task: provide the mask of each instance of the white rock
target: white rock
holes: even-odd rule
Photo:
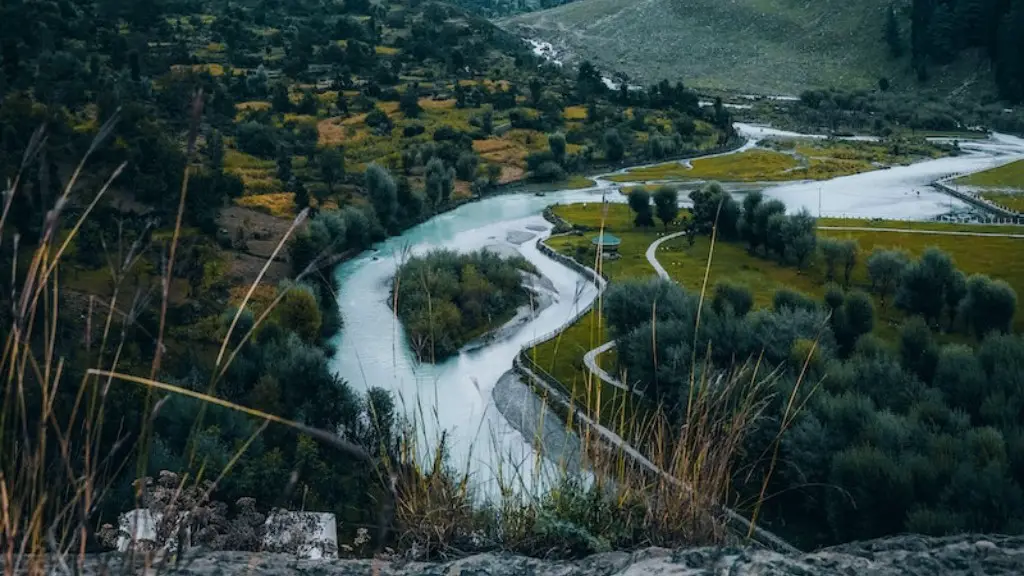
[[[268,516],[264,526],[265,530],[263,541],[264,550],[268,552],[282,552],[295,555],[305,559],[337,559],[338,545],[336,516],[331,513],[305,512],[296,512],[281,510],[276,510]]]

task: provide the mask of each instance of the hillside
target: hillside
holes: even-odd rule
[[[263,507],[315,508],[334,512],[346,538],[378,516],[379,469],[361,464],[402,433],[392,415],[398,402],[383,390],[356,391],[329,368],[330,340],[344,328],[330,266],[429,218],[523,180],[565,187],[591,185],[581,172],[715,149],[730,144],[732,122],[727,112],[701,109],[696,93],[667,83],[648,93],[611,94],[596,71],[572,75],[533,56],[525,44],[482,18],[440,2],[352,0],[226,3],[218,0],[162,0],[147,2],[0,2],[0,181],[10,183],[0,223],[0,275],[15,284],[24,309],[0,299],[0,335],[9,347],[0,364],[9,375],[21,356],[38,359],[41,369],[0,384],[0,463],[29,472],[15,480],[0,466],[0,488],[16,495],[15,510],[43,493],[81,495],[76,479],[97,474],[94,489],[109,495],[97,506],[56,501],[43,524],[101,525],[131,506],[135,473],[169,469],[192,480],[233,472],[217,489],[226,502],[252,496]],[[260,420],[241,415],[240,405],[325,431],[346,430],[347,453],[279,429],[260,436]],[[95,366],[120,375],[85,412],[79,409],[80,389],[64,382],[90,382]],[[43,432],[25,448],[13,429],[60,420],[61,455]],[[26,310],[51,290],[60,308],[39,316]],[[96,462],[65,462],[67,455],[92,451],[109,455],[98,472]],[[210,391],[203,401],[167,394],[166,390]],[[53,415],[25,415],[42,399]],[[213,396],[233,408],[205,409]],[[164,408],[144,418],[151,401]],[[85,511],[71,521],[61,509]],[[108,406],[118,421],[102,421]]]
[[[578,58],[590,59],[600,66],[649,82],[661,77],[683,80],[687,85],[701,88],[770,94],[797,94],[806,88],[823,87],[861,88],[874,87],[882,76],[889,78],[895,88],[911,86],[912,77],[909,56],[891,59],[883,34],[889,0],[866,0],[858,2],[787,0],[645,0],[637,2],[618,0],[582,0],[559,7],[506,19],[500,24],[523,35],[549,41]],[[988,74],[977,66],[977,57],[963,56],[955,63],[933,72],[930,88],[954,90],[964,82],[988,84]],[[910,20],[904,9],[899,15],[902,43],[909,45]]]

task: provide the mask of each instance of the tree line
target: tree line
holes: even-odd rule
[[[993,66],[996,83],[1003,98],[1016,102],[1024,100],[1024,4],[1017,0],[913,0],[909,11],[910,24],[909,39],[903,38],[892,9],[887,19],[886,38],[893,56],[901,56],[908,42],[912,66],[921,80],[927,79],[930,66],[949,64],[965,50],[973,48],[982,49]]]

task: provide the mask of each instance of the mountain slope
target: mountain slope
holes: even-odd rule
[[[620,71],[648,82],[666,76],[702,88],[782,94],[795,94],[808,87],[872,87],[885,75],[897,86],[911,84],[909,59],[890,59],[883,35],[886,12],[891,0],[860,0],[852,3],[833,0],[582,0],[556,8],[503,20],[501,24],[519,33],[551,42],[575,56],[592,60],[604,68]],[[932,76],[956,84],[975,73],[971,59],[962,59],[954,73],[940,73]],[[904,44],[909,44],[909,19],[902,18]]]

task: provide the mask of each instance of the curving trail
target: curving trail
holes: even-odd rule
[[[597,361],[597,356],[611,350],[617,345],[617,341],[613,340],[587,352],[584,356],[584,364],[589,371],[602,381],[610,385],[635,394],[640,395],[639,391],[632,389],[601,368]],[[646,258],[661,279],[671,280],[670,276],[657,259],[656,251],[663,243],[686,234],[685,230],[667,235],[650,244],[646,252]]]
[[[662,279],[667,280],[671,280],[670,276],[657,259],[656,252],[659,247],[664,243],[675,238],[685,235],[686,231],[682,231],[664,236],[651,244],[646,252],[646,257],[648,261]]]

